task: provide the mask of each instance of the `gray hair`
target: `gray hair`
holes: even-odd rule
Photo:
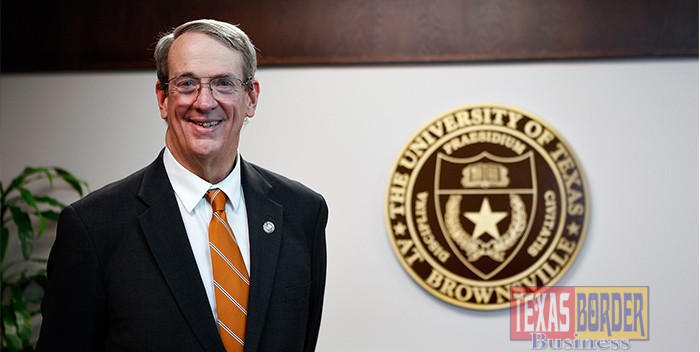
[[[255,76],[257,65],[256,49],[247,35],[237,26],[229,23],[208,19],[201,19],[184,23],[168,33],[163,34],[156,45],[154,53],[154,58],[156,62],[157,76],[158,80],[162,83],[167,83],[169,78],[168,59],[169,51],[173,43],[178,37],[187,32],[195,32],[207,34],[232,49],[242,54],[243,58],[243,80],[248,83]],[[251,89],[249,84],[247,89]]]

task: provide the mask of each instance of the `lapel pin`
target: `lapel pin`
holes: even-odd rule
[[[263,225],[263,229],[267,234],[271,234],[275,229],[275,224],[270,221],[266,221]]]

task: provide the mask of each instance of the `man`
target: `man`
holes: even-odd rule
[[[302,185],[245,161],[237,152],[243,121],[254,116],[261,86],[255,78],[256,52],[248,37],[236,26],[212,20],[196,20],[182,25],[159,40],[155,52],[158,79],[156,91],[161,117],[167,122],[166,147],[152,164],[124,179],[90,194],[62,211],[48,265],[49,283],[42,306],[43,322],[36,350],[46,351],[230,351],[314,351],[320,324],[326,272],[325,229],[328,211],[323,197]]]

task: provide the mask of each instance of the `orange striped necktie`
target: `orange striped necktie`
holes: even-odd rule
[[[213,275],[218,318],[219,333],[227,352],[244,351],[244,345],[249,293],[249,276],[234,234],[227,221],[225,211],[226,197],[225,193],[218,189],[211,189],[205,196],[212,206],[213,214],[209,227],[209,245],[211,254]]]

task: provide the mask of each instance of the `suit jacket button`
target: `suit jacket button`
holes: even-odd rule
[[[266,221],[263,225],[263,229],[267,234],[271,234],[275,229],[275,224],[270,221]]]

